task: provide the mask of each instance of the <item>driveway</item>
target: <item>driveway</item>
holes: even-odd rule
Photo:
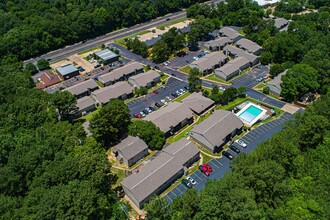
[[[258,65],[254,67],[250,70],[250,71],[243,75],[231,81],[232,85],[237,88],[241,86],[244,86],[248,88],[252,88],[260,83],[256,80],[261,77],[265,77],[269,72],[269,67],[262,65]]]
[[[182,89],[189,84],[186,83],[186,82],[170,77],[165,85],[166,89],[157,89],[158,93],[159,94],[156,94],[152,92],[143,97],[139,98],[136,99],[127,103],[127,105],[132,115],[135,113],[139,113],[147,107],[151,106],[155,108],[156,109],[155,105],[154,105],[156,102],[160,104],[163,104],[159,101],[167,96],[169,96],[174,99],[175,98],[171,96],[171,93],[175,93],[176,90]]]
[[[253,150],[262,142],[269,138],[277,132],[281,130],[284,123],[292,118],[292,115],[288,113],[284,113],[283,115],[276,119],[270,122],[264,124],[254,129],[245,135],[241,139],[247,144],[247,148],[243,148],[235,143],[234,145],[238,147],[241,151],[241,153],[249,153]],[[219,179],[223,177],[225,173],[230,170],[230,160],[224,157],[219,158],[215,158],[207,163],[214,169],[212,173],[208,178],[198,170],[194,172],[194,173],[190,175],[197,183],[194,187],[195,189],[199,190],[205,187],[205,183],[207,182],[207,179]],[[168,200],[169,203],[172,203],[175,198],[180,196],[188,189],[181,183],[171,191],[165,196]],[[232,154],[235,157],[239,155],[229,149],[228,152]]]

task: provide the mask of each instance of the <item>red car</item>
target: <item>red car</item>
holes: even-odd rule
[[[139,114],[135,113],[134,116],[134,117],[138,118],[142,118],[143,117]]]
[[[205,165],[200,165],[199,168],[199,170],[207,176],[209,176],[211,174],[207,168],[208,167],[203,166]]]
[[[202,165],[207,168],[207,170],[211,173],[213,170],[211,166],[207,164]]]
[[[153,93],[158,94],[158,91],[157,90],[153,90]]]

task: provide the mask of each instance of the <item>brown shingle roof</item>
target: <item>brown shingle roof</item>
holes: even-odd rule
[[[98,88],[98,86],[94,80],[92,79],[88,79],[90,80],[87,80],[78,84],[72,86],[63,90],[64,91],[68,91],[74,95],[79,95],[83,93],[88,91],[88,89],[94,90]]]
[[[96,98],[97,101],[103,104],[109,102],[111,99],[116,98],[117,98],[123,95],[132,93],[132,87],[126,82],[118,82],[113,85],[97,90],[92,93],[92,96]]]
[[[57,74],[53,74],[46,70],[40,77],[39,80],[41,82],[36,85],[36,88],[42,89],[55,84],[59,83],[61,81],[58,75]]]
[[[208,98],[203,96],[202,93],[192,93],[192,94],[188,96],[181,101],[182,102],[190,108],[190,109],[198,114],[199,114],[204,111],[215,103],[214,101]]]
[[[149,83],[154,81],[154,80],[160,76],[158,72],[154,70],[149,70],[148,72],[139,74],[131,77],[128,79],[134,80],[135,83],[136,81],[137,86],[145,86]]]
[[[98,77],[98,79],[101,83],[105,84],[109,82],[115,81],[119,79],[125,75],[133,73],[134,71],[143,69],[143,67],[140,63],[134,62],[129,64],[114,70],[104,75]]]
[[[138,137],[129,136],[123,140],[117,145],[114,148],[121,152],[124,157],[128,160],[132,158],[141,152],[147,149],[148,149],[148,147],[146,143],[141,139]]]

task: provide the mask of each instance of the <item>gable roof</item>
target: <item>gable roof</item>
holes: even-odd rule
[[[287,71],[286,69],[285,71],[279,74],[278,76],[274,77],[274,79],[266,83],[266,85],[271,85],[281,90],[282,79],[281,79],[283,75],[285,75]]]
[[[153,46],[156,42],[162,38],[161,34],[160,36],[154,37],[145,41],[145,42],[148,47]]]
[[[143,67],[140,63],[134,62],[129,64],[114,70],[108,73],[98,77],[98,79],[101,83],[105,84],[109,82],[115,81],[119,79],[125,75],[131,74],[137,70],[139,70],[143,69]]]
[[[243,122],[233,113],[229,111],[222,110],[218,110],[213,112],[212,116],[211,116],[199,124],[194,126],[191,132],[193,132],[201,134],[214,146],[219,146],[223,144],[223,140],[228,134],[232,133],[235,129],[239,129],[243,126]]]
[[[76,106],[77,106],[79,110],[82,110],[91,106],[95,105],[95,101],[89,96],[85,96],[85,97],[78,99],[77,98],[77,102]]]
[[[250,61],[252,63],[254,63],[257,59],[258,61],[258,56],[254,55],[255,54],[248,53],[241,49],[233,46],[232,45],[228,45],[224,47],[224,51],[228,51],[229,53],[239,57],[244,57]]]
[[[222,37],[218,38],[214,40],[209,41],[205,43],[204,44],[204,45],[207,44],[212,47],[220,46],[218,47],[220,47],[224,46],[229,43],[232,43],[232,40],[230,38],[226,37]]]
[[[254,42],[248,39],[243,38],[239,40],[235,43],[239,46],[251,53],[254,53],[263,48]]]
[[[171,128],[176,126],[187,118],[189,118],[193,117],[193,114],[191,110],[187,106],[182,103],[178,102],[170,102],[167,106],[151,113],[146,116],[143,120],[151,121],[152,122],[157,126],[165,133],[171,130]]]
[[[197,65],[200,69],[202,71],[209,70],[207,69],[212,69],[213,67],[221,62],[224,62],[227,58],[223,53],[218,51],[219,52],[212,52],[208,54],[207,54],[203,57],[198,60],[193,61],[191,64],[193,65]]]
[[[224,28],[221,28],[219,32],[223,35],[228,37],[232,40],[234,40],[236,38],[242,36],[240,37],[244,37],[244,36],[235,30],[231,28],[227,27],[222,27]]]
[[[78,69],[71,64],[66,64],[66,65],[58,67],[55,69],[63,76],[64,76],[72,73],[78,71]]]
[[[43,89],[49,86],[59,83],[61,81],[58,75],[57,74],[53,74],[51,73],[47,70],[46,69],[42,75],[41,75],[39,79],[40,83],[39,82],[36,86],[36,88]]]
[[[109,102],[111,99],[116,98],[117,98],[123,95],[132,93],[132,87],[126,82],[118,82],[113,85],[106,87],[100,89],[93,92],[92,93],[92,94],[99,102],[103,104]]]
[[[121,152],[124,157],[128,160],[132,158],[141,152],[148,148],[147,144],[141,139],[138,137],[128,136],[128,137],[121,141],[118,145],[114,146],[114,148]]]
[[[78,84],[72,86],[63,90],[63,91],[67,91],[73,94],[74,95],[79,95],[83,93],[88,91],[88,89],[90,89],[94,90],[98,88],[98,86],[94,80],[92,79],[88,79],[90,80],[87,80]]]
[[[145,86],[150,82],[154,81],[156,78],[160,77],[159,73],[157,71],[153,70],[149,70],[149,71],[131,77],[128,79],[134,80],[138,86]]]
[[[202,95],[202,93],[195,93],[195,92],[180,101],[188,106],[191,110],[199,114],[211,106],[215,103],[214,101]]]
[[[184,138],[168,146],[162,150],[160,154],[141,168],[138,173],[133,174],[124,179],[121,184],[129,190],[138,202],[142,202],[171,178],[182,169],[184,164],[188,161],[194,156],[199,153],[199,149],[190,141]]]
[[[279,29],[280,29],[287,25],[289,22],[287,19],[283,18],[277,18],[273,20],[275,21],[274,26]]]
[[[250,61],[244,57],[238,57],[232,60],[231,60],[223,66],[215,70],[215,72],[220,71],[225,75],[228,76],[234,72],[241,69],[244,66],[250,63]]]

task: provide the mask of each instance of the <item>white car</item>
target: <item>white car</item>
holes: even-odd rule
[[[168,65],[167,62],[162,63],[166,66]]]
[[[247,145],[243,140],[239,139],[234,142],[241,146],[245,148],[247,147]]]
[[[146,110],[150,113],[153,111],[149,108],[144,109]]]
[[[144,117],[147,115],[143,114],[145,113],[141,111],[140,114],[143,118]]]
[[[172,101],[172,98],[168,96],[166,96],[166,100],[167,99],[170,101]]]
[[[160,101],[165,105],[167,105],[167,102],[163,99]]]
[[[219,86],[219,90],[221,91],[225,91],[227,89],[223,88],[225,87]]]
[[[182,94],[186,92],[184,89],[180,89],[180,91]]]
[[[192,185],[196,185],[197,183],[194,179],[189,176],[186,177],[186,178]]]

